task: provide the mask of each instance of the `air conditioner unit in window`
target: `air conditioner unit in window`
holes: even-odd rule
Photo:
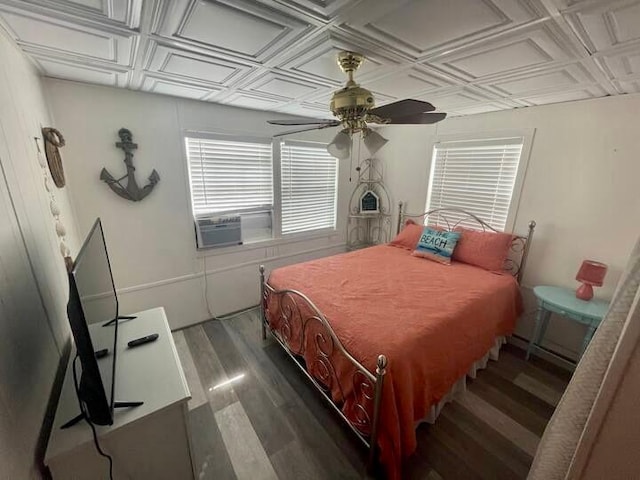
[[[242,236],[241,219],[240,215],[230,215],[222,216],[221,215],[197,215],[195,221],[196,230],[197,248],[221,247],[242,244]]]

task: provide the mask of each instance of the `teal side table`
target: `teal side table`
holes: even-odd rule
[[[534,334],[530,340],[526,355],[527,361],[534,349],[539,349],[547,328],[551,313],[555,313],[585,325],[588,327],[580,351],[579,359],[585,350],[597,328],[607,312],[608,308],[608,302],[595,299],[586,301],[576,298],[574,290],[551,286],[536,286],[533,290],[539,305]]]

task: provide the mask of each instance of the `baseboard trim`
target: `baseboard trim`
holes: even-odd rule
[[[138,291],[151,289],[168,285],[202,278],[204,275],[209,276],[225,272],[250,266],[257,266],[261,264],[276,261],[326,250],[330,250],[338,248],[346,248],[346,243],[339,243],[295,252],[266,258],[258,260],[253,260],[224,267],[202,271],[152,282],[145,283],[123,288],[117,289],[117,295],[124,295],[137,292]]]
[[[551,350],[547,351],[539,349],[535,349],[532,353],[532,355],[536,356],[564,369],[571,372],[575,369],[575,364],[573,360],[568,358],[561,354]],[[515,334],[508,338],[508,343],[509,343],[521,349],[526,351],[530,340]]]

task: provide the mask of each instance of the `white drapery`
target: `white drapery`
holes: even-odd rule
[[[629,262],[617,288],[607,314],[584,354],[542,437],[527,480],[557,480],[582,478],[592,448],[617,388],[625,379],[626,366],[640,340],[640,240],[632,251]]]

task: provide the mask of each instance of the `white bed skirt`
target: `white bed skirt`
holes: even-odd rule
[[[499,352],[501,348],[507,341],[506,336],[496,337],[494,344],[483,357],[474,363],[466,374],[459,379],[438,403],[432,406],[427,416],[416,423],[416,427],[420,424],[425,422],[433,424],[446,404],[454,400],[456,395],[463,394],[466,390],[466,377],[476,378],[478,370],[485,369],[489,359],[497,361],[499,357]]]

